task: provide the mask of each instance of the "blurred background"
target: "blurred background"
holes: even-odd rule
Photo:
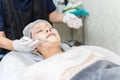
[[[57,28],[61,35],[62,39],[62,41],[69,41],[67,42],[73,41],[77,41],[81,43],[82,44],[89,45],[93,45],[102,47],[110,50],[118,54],[120,54],[120,4],[119,6],[120,0],[54,0],[55,4],[56,6],[57,4],[57,10],[60,12],[62,12],[66,4],[66,2],[74,2],[81,1],[82,3],[82,8],[86,10],[90,13],[89,16],[83,17],[82,16],[83,22],[83,27],[78,30],[70,29],[67,27],[63,27],[68,25],[62,24],[53,24],[56,26],[61,26]]]

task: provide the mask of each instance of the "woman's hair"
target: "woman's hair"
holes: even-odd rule
[[[39,19],[35,21],[28,24],[28,26],[27,24],[23,30],[23,36],[25,36],[31,38],[31,36],[30,31],[33,26],[37,23],[41,23],[44,22],[51,25],[48,21]]]

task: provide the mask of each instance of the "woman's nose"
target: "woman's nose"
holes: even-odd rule
[[[51,31],[51,29],[49,28],[47,28],[46,31],[47,32]]]

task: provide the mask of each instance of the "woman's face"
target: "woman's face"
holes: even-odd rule
[[[32,27],[30,31],[32,39],[37,40],[35,39],[39,39],[40,40],[40,44],[39,47],[54,46],[52,45],[56,46],[60,45],[61,40],[60,37],[60,36],[56,29],[52,27],[52,25],[48,23],[44,22],[39,22],[37,23]]]

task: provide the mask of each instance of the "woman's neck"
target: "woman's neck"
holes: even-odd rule
[[[40,51],[42,55],[45,59],[55,55],[61,53],[62,51],[60,47],[56,47],[54,48],[52,47],[48,49],[41,52],[42,51]]]

